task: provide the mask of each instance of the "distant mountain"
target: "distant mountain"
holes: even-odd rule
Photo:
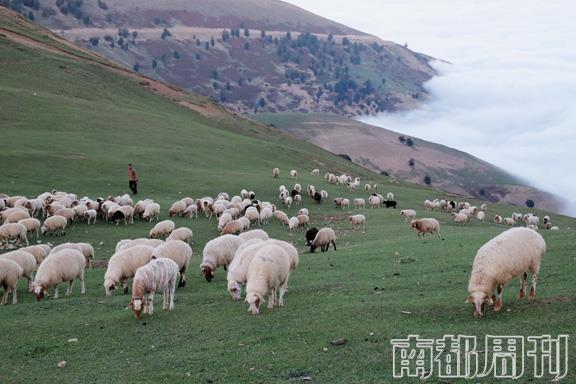
[[[431,186],[448,192],[494,202],[502,202],[523,206],[527,199],[533,200],[538,207],[560,213],[564,205],[555,196],[532,187],[501,169],[462,151],[416,138],[404,136],[396,132],[362,123],[342,116],[322,114],[276,114],[259,114],[252,117],[263,123],[275,126],[295,136],[308,141],[333,153],[349,157],[353,162],[396,179]]]
[[[377,38],[321,17],[279,0],[94,0],[0,0],[69,40],[144,74],[212,98],[232,110],[243,113],[264,112],[328,112],[349,115],[373,114],[377,112],[412,108],[427,96],[422,84],[435,74],[428,63],[430,57],[411,51],[403,46]]]

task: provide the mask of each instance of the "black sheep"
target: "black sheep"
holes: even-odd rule
[[[305,235],[306,237],[307,245],[311,247],[311,243],[314,239],[319,230],[315,227],[309,228]]]
[[[123,212],[119,210],[117,210],[112,214],[111,221],[118,225],[119,221],[125,219],[125,216]]]
[[[321,204],[322,200],[322,196],[320,192],[315,192],[314,197],[313,197],[316,203],[317,204]]]
[[[393,207],[395,210],[397,206],[397,202],[393,200],[386,200],[388,201],[384,201],[384,203],[387,209],[388,208]]]

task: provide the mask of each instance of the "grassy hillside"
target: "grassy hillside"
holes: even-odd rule
[[[219,269],[212,284],[202,279],[198,269],[203,244],[217,235],[215,220],[175,218],[176,224],[194,229],[194,256],[186,287],[176,292],[176,311],[168,313],[158,308],[154,315],[137,322],[126,308],[129,298],[120,294],[107,298],[102,287],[104,270],[100,267],[86,272],[87,294],[80,296],[76,285],[72,298],[47,299],[37,304],[25,288],[25,280],[19,283],[19,304],[0,307],[0,383],[118,383],[123,382],[260,383],[310,381],[320,383],[386,383],[392,381],[390,339],[416,334],[436,338],[448,333],[475,335],[507,335],[574,334],[576,299],[574,292],[574,219],[554,215],[551,220],[562,229],[557,232],[543,232],[549,249],[542,266],[536,303],[516,302],[517,281],[505,290],[505,310],[497,315],[489,311],[482,321],[474,321],[470,307],[463,305],[471,262],[477,247],[506,228],[492,224],[473,222],[465,227],[452,225],[444,213],[429,214],[440,219],[446,240],[428,239],[420,242],[399,216],[399,210],[367,209],[367,233],[352,232],[346,221],[349,212],[336,210],[329,204],[318,206],[305,199],[313,225],[335,227],[339,250],[321,254],[306,254],[302,230],[292,234],[274,222],[263,228],[274,237],[294,242],[301,252],[300,265],[291,278],[285,308],[263,309],[259,316],[250,316],[245,305],[231,301],[225,289],[225,272]],[[139,198],[150,197],[162,204],[162,219],[166,218],[169,203],[184,196],[202,197],[224,191],[235,194],[245,187],[255,190],[260,199],[276,202],[278,184],[292,185],[288,169],[300,169],[299,182],[328,190],[330,196],[365,197],[365,192],[350,193],[308,173],[313,168],[358,176],[365,182],[379,183],[381,192],[394,191],[400,208],[416,208],[420,216],[429,215],[421,209],[423,199],[444,196],[439,191],[393,182],[310,144],[210,107],[214,119],[190,110],[211,105],[197,96],[178,93],[167,97],[149,90],[160,87],[96,61],[62,53],[48,34],[3,11],[0,15],[0,162],[2,169],[0,193],[34,195],[55,188],[93,197],[126,192],[126,163],[133,162],[141,177]],[[138,222],[130,226],[115,226],[101,222],[94,226],[75,222],[63,238],[41,238],[55,244],[67,241],[88,241],[95,245],[97,260],[108,260],[118,239],[146,236],[152,224]],[[504,205],[490,205],[488,213],[508,215],[516,208]],[[281,166],[282,176],[278,181],[270,177],[273,166]],[[343,336],[349,341],[344,346],[333,346],[329,342]],[[565,382],[576,381],[575,371],[571,370]],[[31,41],[13,35],[27,31]],[[529,370],[519,382],[532,382]],[[576,350],[570,343],[571,368]],[[63,370],[56,365],[64,359],[68,365]]]

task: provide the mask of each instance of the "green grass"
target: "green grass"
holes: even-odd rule
[[[306,197],[303,204],[311,210],[312,225],[335,227],[338,236],[336,252],[310,254],[305,250],[303,229],[293,235],[275,222],[263,228],[273,237],[294,242],[301,252],[300,265],[291,278],[285,307],[249,315],[246,306],[228,298],[224,270],[218,270],[212,284],[200,278],[199,267],[203,244],[217,235],[215,220],[175,218],[177,225],[194,229],[194,256],[186,287],[177,291],[175,312],[162,311],[157,300],[157,313],[138,322],[126,308],[130,297],[119,294],[106,298],[102,287],[104,269],[87,270],[87,293],[80,297],[77,285],[71,298],[47,299],[37,304],[20,281],[19,304],[0,307],[0,383],[101,383],[139,382],[244,383],[299,382],[307,375],[316,383],[388,383],[392,381],[391,339],[418,333],[432,339],[446,334],[507,335],[573,334],[576,309],[574,290],[575,257],[573,251],[575,220],[555,215],[552,220],[563,229],[558,232],[543,232],[549,249],[542,266],[536,303],[516,302],[517,280],[505,289],[504,312],[496,314],[489,311],[481,322],[473,319],[470,307],[463,304],[472,260],[479,246],[506,228],[492,224],[473,222],[464,227],[450,224],[446,213],[429,214],[440,219],[446,240],[428,239],[420,242],[394,209],[366,210],[367,232],[352,232],[344,219],[349,215],[328,205],[316,206]],[[318,148],[231,116],[214,123],[147,91],[135,82],[93,65],[13,44],[0,37],[0,163],[2,167],[0,193],[34,195],[56,188],[94,197],[127,192],[126,163],[133,162],[140,175],[140,198],[150,197],[161,203],[163,220],[172,201],[188,195],[196,198],[225,191],[235,195],[243,188],[254,189],[260,199],[276,202],[278,184],[292,185],[287,173],[292,167],[301,171],[299,182],[327,190],[331,196],[360,197],[366,192],[349,193],[307,173],[312,169],[350,173],[380,185],[380,193],[394,191],[401,208],[416,208],[420,216],[427,215],[421,207],[424,199],[443,196],[440,192],[386,180]],[[64,238],[42,238],[43,242],[88,241],[95,245],[97,259],[109,259],[118,240],[145,236],[152,225],[141,221],[131,226],[115,226],[100,222],[93,227],[80,222],[71,226]],[[491,204],[489,214],[509,215],[518,208]],[[281,166],[282,176],[278,181],[271,178],[272,167]],[[342,336],[349,340],[344,346],[332,346],[329,342]],[[576,381],[576,373],[572,369],[565,383]],[[570,352],[572,368],[576,351],[571,341]],[[65,369],[56,368],[61,359],[69,362]],[[531,382],[531,371],[520,382]],[[78,343],[68,343],[69,338],[78,338]]]

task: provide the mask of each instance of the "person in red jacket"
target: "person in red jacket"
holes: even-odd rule
[[[137,190],[138,176],[132,165],[133,164],[128,164],[128,169],[129,187],[135,195],[137,194]]]

